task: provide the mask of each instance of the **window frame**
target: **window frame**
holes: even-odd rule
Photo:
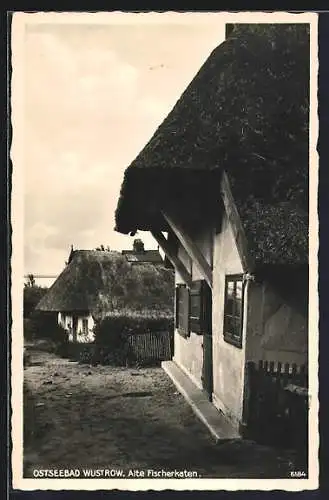
[[[230,344],[241,349],[242,348],[243,336],[244,310],[244,298],[245,282],[243,278],[243,274],[234,274],[230,275],[226,275],[225,278],[224,303],[223,326],[223,334],[225,342]],[[236,289],[236,283],[240,281],[242,286],[241,299],[241,308],[240,317],[235,314],[235,310],[234,306],[236,303],[236,291],[233,299],[233,314],[227,314],[228,292],[228,284],[233,282],[235,285],[235,291]],[[227,318],[228,316],[236,320],[238,317],[239,321],[238,334],[234,332],[227,331]]]

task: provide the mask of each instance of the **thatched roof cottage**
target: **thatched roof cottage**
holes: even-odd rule
[[[306,363],[308,339],[308,260],[309,78],[309,30],[306,24],[272,24],[266,25],[235,25],[224,43],[215,49],[149,142],[125,172],[116,212],[116,231],[134,234],[138,230],[150,230],[176,269],[176,317],[174,362],[165,365],[168,372],[184,375],[206,394],[214,406],[226,415],[237,433],[245,421],[246,369],[248,361],[268,360],[277,363]]]
[[[135,311],[139,306],[143,309],[165,309],[172,306],[172,273],[165,269],[158,269],[148,266],[133,267],[120,252],[95,250],[71,250],[67,265],[46,294],[37,305],[36,309],[42,311],[52,311],[58,313],[58,321],[69,333],[69,340],[75,342],[91,342],[94,338],[93,329],[96,321],[103,318],[107,314],[127,308]],[[152,284],[151,290],[145,290],[145,282]]]
[[[105,307],[104,301],[110,300],[113,277],[113,272],[120,257],[118,253],[114,252],[94,250],[76,250],[71,252],[67,265],[37,306],[39,311],[52,311],[58,313],[58,323],[69,331],[69,341],[85,342],[93,340],[93,328],[96,317],[99,313],[102,302]],[[108,303],[107,309],[111,308]]]

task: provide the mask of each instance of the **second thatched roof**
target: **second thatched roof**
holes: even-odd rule
[[[110,275],[113,274],[113,270],[117,265],[120,259],[120,255],[113,252],[92,250],[76,250],[71,253],[69,262],[68,264],[50,288],[48,292],[37,305],[37,309],[48,311],[90,311],[94,309],[101,292],[108,288]]]
[[[172,308],[173,278],[173,273],[165,269],[157,269],[153,266],[139,266],[138,271],[127,262],[127,258],[118,252],[91,250],[76,250],[71,252],[68,264],[36,307],[37,310],[63,312],[88,312],[97,317],[123,307],[134,309],[139,307],[151,309],[160,308]],[[147,284],[149,289],[145,290]]]

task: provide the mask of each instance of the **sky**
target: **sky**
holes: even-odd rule
[[[60,14],[60,22],[34,22],[32,17],[25,29],[24,48],[24,124],[25,130],[24,183],[24,273],[56,275],[62,271],[72,245],[77,249],[91,249],[103,244],[114,250],[128,249],[132,247],[133,238],[114,232],[114,215],[125,168],[131,163],[151,137],[212,51],[224,38],[224,26],[219,13],[176,13],[169,16],[165,14],[122,14],[120,18],[108,16],[103,23],[94,22],[92,15],[85,15],[84,22],[68,22],[67,14]],[[149,233],[139,232],[146,248],[157,248],[157,244]]]

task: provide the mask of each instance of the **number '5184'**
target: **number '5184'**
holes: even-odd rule
[[[304,478],[306,477],[306,473],[303,471],[291,471],[290,474],[291,477],[294,478]]]

